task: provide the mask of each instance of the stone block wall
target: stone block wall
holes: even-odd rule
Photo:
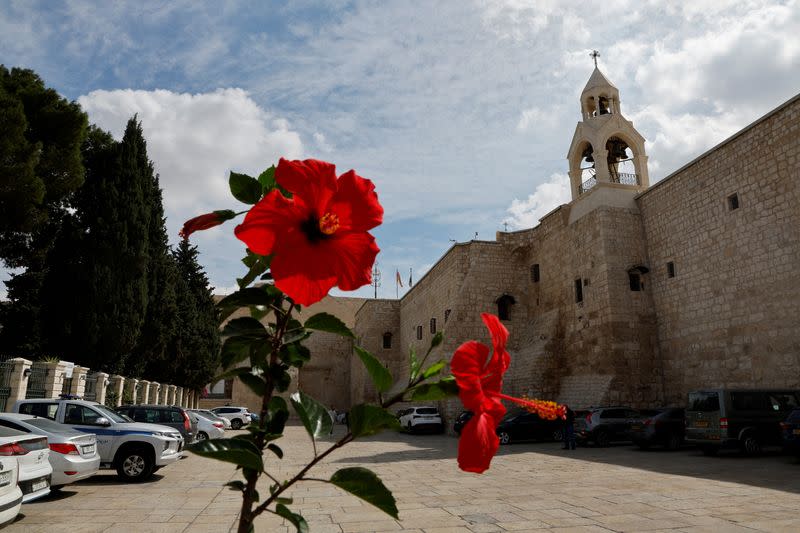
[[[395,379],[399,379],[407,376],[407,353],[402,352],[401,347],[400,320],[400,300],[373,299],[365,301],[356,314],[354,329],[357,344],[375,356],[387,366]],[[351,358],[350,371],[350,405],[367,402],[377,401],[377,393],[361,361],[355,353]],[[389,349],[384,347],[384,336],[387,332],[391,336]]]
[[[800,256],[800,95],[640,195],[637,200],[643,219],[652,268],[650,277],[658,326],[659,343],[664,359],[668,401],[684,403],[688,390],[706,387],[800,387],[800,330],[797,317],[800,312],[800,287],[798,271]],[[667,262],[673,262],[675,277],[668,276]],[[737,195],[738,208],[733,209],[731,195]]]

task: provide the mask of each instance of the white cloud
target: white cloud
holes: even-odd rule
[[[333,147],[327,140],[324,134],[320,132],[314,132],[313,137],[315,141],[317,146],[322,152],[329,153],[333,151]]]
[[[88,113],[91,121],[120,138],[128,119],[138,113],[148,145],[148,154],[159,174],[168,215],[184,217],[227,206],[234,201],[230,196],[227,183],[230,170],[255,174],[277,162],[279,157],[298,158],[303,154],[303,145],[297,132],[291,130],[287,120],[276,117],[258,105],[243,89],[220,89],[213,92],[194,95],[163,90],[148,91],[132,90],[94,91],[79,98],[79,103]]]
[[[537,107],[532,107],[522,111],[517,126],[517,131],[525,131],[532,127],[549,127],[554,123],[557,117],[556,116],[552,109],[544,109]]]
[[[530,195],[524,200],[514,199],[507,211],[511,215],[503,221],[510,225],[511,229],[516,230],[534,227],[538,224],[539,219],[560,205],[567,203],[571,200],[569,177],[565,174],[555,173],[550,176],[549,181],[538,185],[534,193]]]

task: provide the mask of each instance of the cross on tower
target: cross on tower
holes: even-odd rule
[[[589,55],[593,58],[595,67],[597,68],[597,57],[601,56],[600,55],[599,51],[595,50],[591,50],[593,51]]]

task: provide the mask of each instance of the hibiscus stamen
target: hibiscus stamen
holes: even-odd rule
[[[487,395],[510,401],[519,405],[531,412],[535,412],[542,418],[552,420],[559,418],[565,418],[566,414],[566,407],[555,402],[527,399],[516,398],[499,392],[487,391]]]
[[[340,225],[338,216],[334,214],[330,213],[326,213],[319,221],[319,228],[322,233],[326,235],[331,235],[338,230]]]

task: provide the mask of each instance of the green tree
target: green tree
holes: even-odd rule
[[[0,186],[0,258],[6,266],[20,270],[12,275],[7,284],[9,302],[0,308],[0,323],[4,324],[0,336],[0,351],[22,355],[35,355],[41,352],[40,290],[45,276],[45,259],[59,230],[62,220],[69,212],[68,207],[75,190],[83,183],[84,171],[81,160],[80,148],[86,135],[87,119],[77,103],[67,101],[52,89],[47,89],[42,81],[33,71],[15,68],[10,71],[0,64]]]
[[[172,350],[175,362],[173,381],[197,389],[206,385],[217,372],[220,364],[220,345],[218,313],[216,309],[208,279],[197,260],[198,254],[197,248],[184,239],[180,243],[174,253],[180,276],[179,282],[176,286],[178,291],[177,299],[179,323]]]

